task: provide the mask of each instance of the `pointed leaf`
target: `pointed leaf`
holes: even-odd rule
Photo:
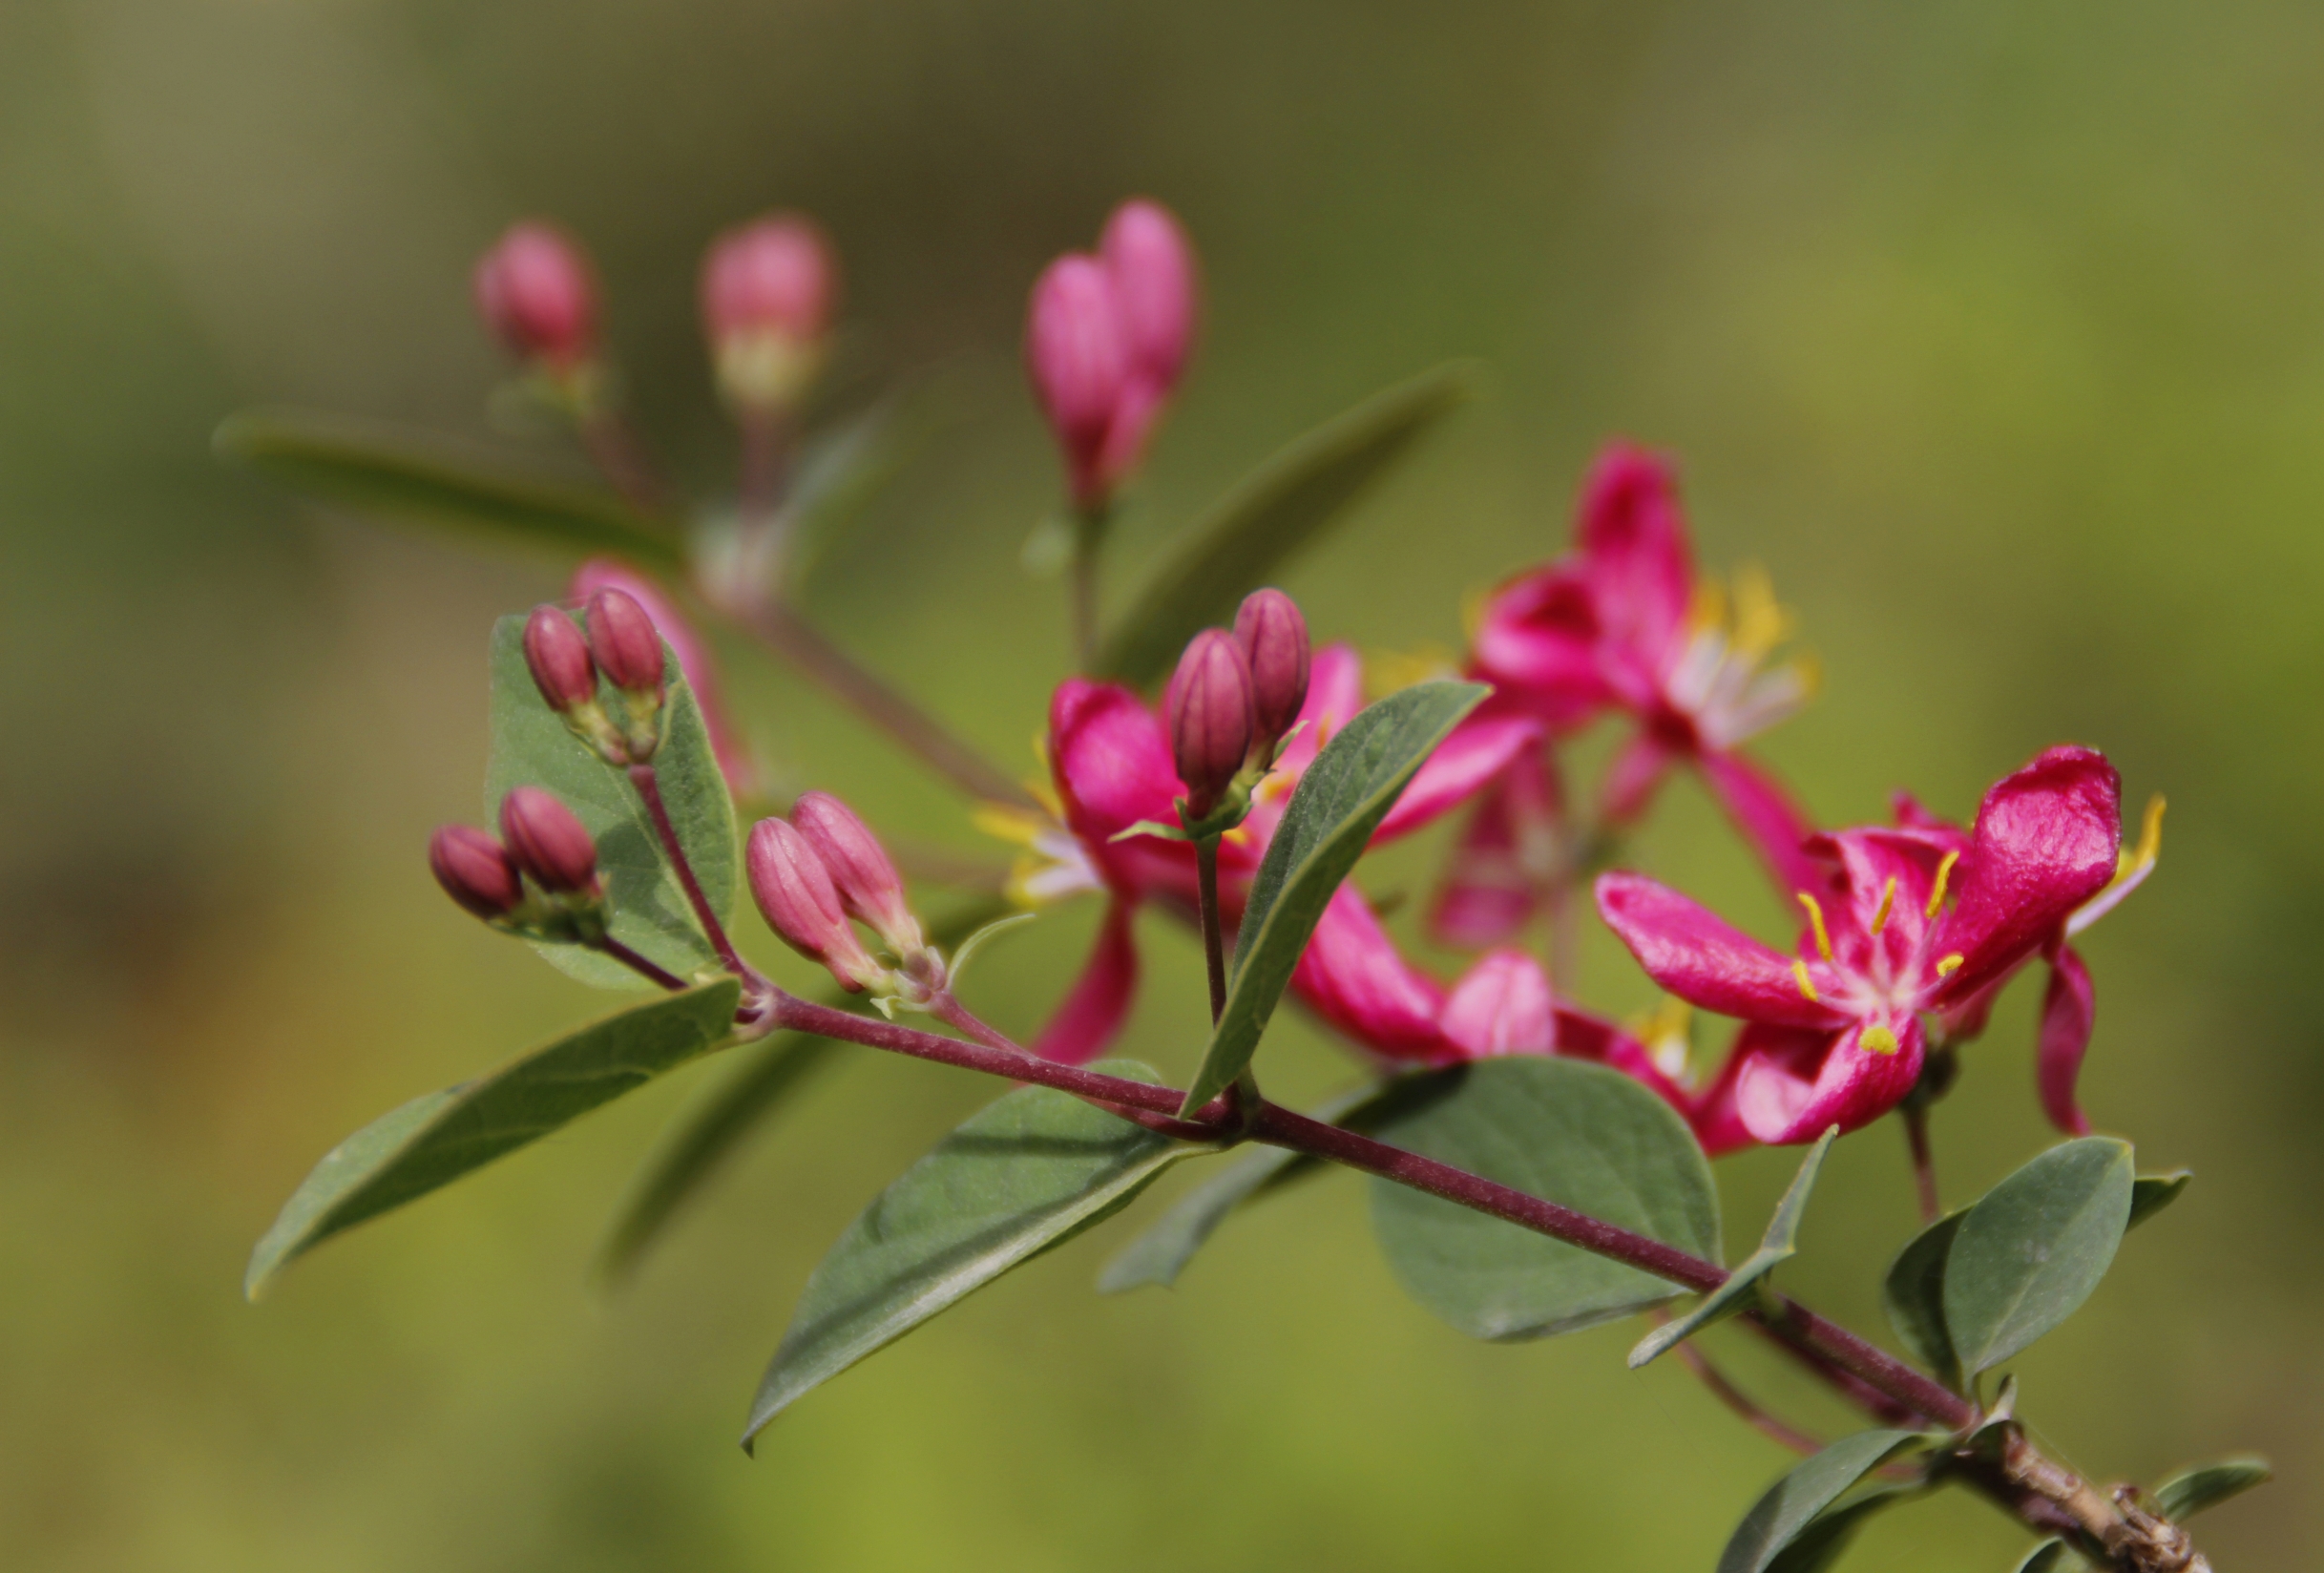
[[[896,1181],[859,1217],[815,1270],[754,1400],[743,1443],[794,1400],[1042,1250],[1052,1248],[1120,1208],[1174,1160],[1210,1149],[1182,1144],[1052,1089],[1023,1086],[969,1120]],[[1160,1080],[1142,1065],[1115,1065],[1113,1074]]]
[[[572,556],[611,552],[660,569],[682,563],[682,547],[673,526],[637,511],[610,493],[544,474],[441,436],[347,417],[296,411],[260,410],[233,415],[219,426],[212,441],[216,452],[317,502],[384,523],[492,535],[557,550]]]
[[[2132,1152],[2127,1142],[2093,1137],[2068,1142],[2044,1152],[2003,1181],[1968,1211],[1947,1255],[1943,1298],[1945,1324],[1965,1371],[1974,1375],[2008,1359],[2071,1315],[2095,1289],[2110,1265],[2127,1224],[2134,1178]]]
[[[2135,1227],[2171,1205],[2182,1195],[2193,1177],[2192,1170],[2180,1169],[2158,1175],[2140,1175],[2134,1182],[2127,1227]]]
[[[729,978],[630,1007],[552,1041],[487,1077],[417,1099],[368,1125],[325,1155],[286,1204],[254,1251],[245,1276],[245,1293],[255,1300],[286,1264],[336,1233],[408,1203],[547,1134],[728,1040],[741,985]]]
[[[1825,1573],[1838,1563],[1865,1520],[1921,1494],[1919,1486],[1878,1487],[1823,1511],[1804,1528],[1768,1563],[1767,1573]]]
[[[1358,712],[1324,747],[1303,774],[1258,870],[1238,936],[1226,1003],[1184,1105],[1189,1115],[1237,1079],[1248,1063],[1269,1018],[1324,910],[1414,773],[1452,729],[1491,691],[1485,684],[1426,682],[1389,696]]]
[[[522,614],[498,620],[492,640],[492,747],[487,766],[486,812],[490,823],[506,792],[519,785],[543,786],[566,802],[595,837],[611,910],[613,936],[680,977],[719,965],[627,773],[607,764],[575,735],[542,699],[524,661]],[[698,705],[666,646],[668,728],[654,760],[660,794],[702,890],[722,922],[730,919],[738,883],[737,822],[732,801]],[[534,948],[560,971],[595,986],[624,989],[652,987],[637,974],[597,952],[571,944],[539,944]]]
[[[2063,1573],[2067,1567],[2084,1565],[2082,1559],[2075,1554],[2063,1540],[2054,1537],[2040,1542],[2028,1552],[2018,1566],[2016,1573]]]
[[[1145,687],[1164,675],[1196,631],[1229,621],[1241,598],[1268,580],[1282,563],[1313,540],[1440,419],[1474,396],[1477,374],[1469,363],[1450,363],[1380,393],[1278,451],[1183,532],[1179,544],[1102,645],[1093,676]]]
[[[1746,1309],[1760,1283],[1775,1267],[1795,1253],[1797,1227],[1820,1166],[1839,1130],[1835,1124],[1813,1144],[1773,1213],[1759,1248],[1731,1273],[1726,1283],[1705,1297],[1685,1314],[1651,1331],[1629,1353],[1629,1368],[1640,1369],[1679,1342],[1712,1324]]]
[[[1720,1558],[1717,1573],[1766,1573],[1778,1565],[1779,1555],[1807,1533],[1821,1514],[1870,1472],[1911,1444],[1923,1440],[1918,1432],[1873,1429],[1840,1439],[1795,1467],[1760,1499],[1738,1527]]]
[[[1908,1350],[1944,1385],[1958,1393],[1964,1380],[1944,1319],[1944,1269],[1956,1234],[1968,1211],[1952,1213],[1926,1227],[1904,1248],[1890,1268],[1883,1286],[1883,1304],[1890,1321]]]
[[[1444,1097],[1378,1129],[1381,1140],[1715,1261],[1721,1256],[1717,1197],[1706,1161],[1685,1124],[1665,1102],[1634,1080],[1592,1062],[1546,1057],[1515,1056],[1482,1060],[1447,1075],[1458,1079]],[[1682,1291],[1656,1276],[1402,1185],[1373,1180],[1374,1228],[1392,1271],[1414,1299],[1464,1333],[1490,1340],[1519,1340],[1584,1328],[1666,1301]]]
[[[2252,1455],[2227,1458],[2184,1471],[2155,1487],[2152,1495],[2165,1517],[2179,1521],[2272,1479],[2272,1469],[2265,1458]]]

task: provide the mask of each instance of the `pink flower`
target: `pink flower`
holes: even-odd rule
[[[1600,911],[1657,983],[1688,1003],[1745,1020],[1730,1059],[1732,1117],[1751,1138],[1773,1144],[1811,1141],[1832,1123],[1854,1130],[1895,1105],[1916,1083],[1932,1022],[1947,1042],[1975,1032],[1999,984],[2035,954],[2060,955],[2068,922],[2115,880],[2120,867],[2119,778],[2103,756],[2086,748],[2053,748],[1988,791],[1971,833],[1922,819],[1894,828],[1867,828],[1812,838],[1808,850],[1831,868],[1797,891],[1808,921],[1795,958],[1782,955],[1664,886],[1633,874],[1608,873],[1596,886]],[[2088,979],[2074,963],[2082,986],[2059,1011],[2062,1041],[2077,1010],[2086,1036]]]

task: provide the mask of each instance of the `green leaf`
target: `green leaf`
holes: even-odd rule
[[[1055,1247],[1126,1205],[1172,1161],[1209,1149],[1180,1143],[1050,1088],[1023,1087],[1010,1093],[967,1122],[896,1181],[859,1217],[815,1270],[753,1402],[743,1444],[800,1396],[1042,1250]],[[1158,1082],[1155,1073],[1139,1065],[1111,1065],[1112,1073]]]
[[[2040,1542],[2028,1552],[2018,1566],[2016,1573],[2062,1573],[2069,1566],[2084,1566],[2082,1559],[2074,1553],[2063,1540],[2053,1537]]]
[[[1966,1373],[1979,1374],[2019,1353],[2077,1311],[2105,1274],[2127,1225],[2134,1175],[2131,1145],[2119,1140],[2092,1137],[2061,1143],[2020,1168],[1967,1211],[1947,1255],[1942,1300],[1945,1325]]]
[[[2171,1205],[2182,1195],[2193,1177],[2192,1170],[2180,1169],[2158,1175],[2140,1175],[2134,1181],[2127,1227],[2135,1227]]]
[[[214,451],[317,502],[387,523],[496,536],[578,555],[612,552],[657,568],[678,568],[684,557],[677,531],[606,492],[540,473],[445,437],[346,417],[306,412],[262,410],[239,413],[221,423],[213,436]]]
[[[416,1099],[366,1126],[326,1154],[297,1190],[254,1250],[245,1277],[244,1292],[255,1301],[285,1265],[331,1236],[429,1193],[724,1043],[729,1035],[742,985],[729,978],[630,1007],[550,1042],[487,1077]]]
[[[524,615],[510,615],[496,622],[492,640],[492,747],[487,768],[486,811],[490,823],[506,792],[519,785],[539,785],[561,798],[596,838],[611,912],[611,935],[682,978],[718,963],[627,773],[607,764],[549,708],[530,676],[523,655]],[[672,653],[669,657],[668,723],[654,763],[663,802],[702,890],[722,923],[730,917],[739,882],[736,813],[700,710]],[[629,989],[652,985],[607,955],[575,944],[543,944],[534,947],[551,963],[576,979],[600,987]]]
[[[1870,1430],[1840,1439],[1792,1469],[1759,1500],[1739,1525],[1721,1556],[1716,1573],[1767,1573],[1779,1565],[1779,1556],[1811,1530],[1820,1515],[1863,1478],[1904,1448],[1923,1439],[1916,1431]]]
[[[1866,1520],[1920,1494],[1921,1487],[1901,1485],[1876,1488],[1825,1510],[1804,1527],[1767,1565],[1767,1573],[1824,1573],[1836,1564]]]
[[[1797,1227],[1821,1164],[1839,1130],[1834,1124],[1813,1144],[1773,1212],[1759,1248],[1733,1271],[1723,1285],[1703,1298],[1686,1314],[1651,1331],[1629,1353],[1629,1369],[1640,1369],[1682,1340],[1744,1309],[1759,1284],[1775,1267],[1795,1253]]]
[[[1477,378],[1472,363],[1450,363],[1388,389],[1308,433],[1275,454],[1186,529],[1164,565],[1145,584],[1128,613],[1103,642],[1092,675],[1136,686],[1147,686],[1167,672],[1190,638],[1204,627],[1229,621],[1240,600],[1317,536],[1440,419],[1474,396]]]
[[[1706,1162],[1683,1119],[1638,1081],[1605,1067],[1576,1059],[1523,1056],[1483,1060],[1466,1067],[1447,1096],[1378,1130],[1381,1140],[1717,1262],[1721,1255],[1717,1196]],[[1408,1187],[1375,1179],[1372,1185],[1374,1227],[1390,1266],[1413,1298],[1463,1332],[1489,1340],[1517,1340],[1573,1331],[1665,1302],[1681,1291],[1659,1277]]]
[[[1188,1116],[1242,1075],[1324,910],[1413,776],[1451,730],[1491,691],[1484,684],[1426,682],[1387,697],[1357,713],[1324,747],[1303,774],[1256,874],[1233,957],[1227,1001],[1183,1106]]]
[[[1921,1230],[1901,1251],[1891,1266],[1883,1285],[1883,1304],[1890,1322],[1907,1347],[1940,1382],[1958,1393],[1963,1386],[1962,1373],[1944,1320],[1945,1265],[1957,1232],[1967,1213],[1966,1209],[1947,1215]]]
[[[2151,1494],[2166,1518],[2180,1521],[2272,1479],[2273,1471],[2266,1459],[2252,1454],[2224,1458],[2187,1470],[2156,1486]]]

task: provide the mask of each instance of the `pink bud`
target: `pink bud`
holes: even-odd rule
[[[1470,1059],[1518,1053],[1550,1053],[1555,1045],[1555,1010],[1549,981],[1538,962],[1521,952],[1503,949],[1488,953],[1457,982],[1449,996],[1439,1022],[1444,1033]]]
[[[1210,813],[1246,760],[1253,735],[1251,678],[1248,665],[1233,636],[1216,628],[1199,633],[1184,651],[1172,683],[1168,715],[1176,769],[1185,787],[1188,814],[1199,819]]]
[[[597,670],[586,640],[568,616],[555,606],[543,604],[533,612],[524,630],[523,646],[527,665],[546,703],[562,715],[595,699],[597,691]]]
[[[430,839],[429,853],[429,868],[446,892],[465,910],[487,921],[506,915],[524,900],[517,870],[499,843],[487,831],[471,827],[455,825],[439,828]]]
[[[1068,254],[1056,260],[1036,283],[1030,302],[1025,347],[1027,367],[1036,396],[1065,455],[1076,502],[1087,507],[1101,502],[1110,482],[1099,465],[1124,389],[1128,373],[1127,349],[1114,286],[1106,267],[1085,254]]]
[[[1262,588],[1245,598],[1235,618],[1234,636],[1245,655],[1251,673],[1254,719],[1254,749],[1270,752],[1296,722],[1308,692],[1310,665],[1310,642],[1304,618],[1292,598],[1279,589]]]
[[[898,957],[907,957],[925,948],[921,927],[911,911],[900,876],[875,835],[845,804],[830,794],[811,791],[796,800],[789,821],[813,849],[831,878],[846,912],[872,928]]]
[[[569,807],[548,790],[527,785],[512,789],[502,801],[499,816],[502,837],[510,860],[546,891],[560,893],[597,891],[597,850],[589,832]]]
[[[753,827],[745,850],[746,870],[753,895],[767,923],[792,949],[828,968],[843,987],[859,994],[883,974],[851,927],[830,872],[807,839],[788,822],[769,818]]]
[[[1114,283],[1128,355],[1135,373],[1153,384],[1158,394],[1168,393],[1182,374],[1192,345],[1198,310],[1195,259],[1183,228],[1168,209],[1148,199],[1133,199],[1120,205],[1107,221],[1100,243],[1101,256]]]
[[[627,694],[660,696],[664,682],[663,643],[652,619],[636,598],[617,587],[597,591],[587,606],[588,642],[597,663],[615,686]]]
[[[772,333],[799,342],[820,339],[828,322],[836,287],[836,270],[830,248],[820,227],[802,214],[775,214],[729,230],[718,237],[705,258],[699,294],[705,334],[716,346],[739,334]]]
[[[585,255],[560,229],[542,221],[515,223],[478,262],[471,279],[477,306],[489,328],[515,354],[562,367],[586,358],[594,346],[595,288]]]

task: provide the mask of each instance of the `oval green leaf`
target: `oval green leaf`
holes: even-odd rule
[[[1796,1252],[1797,1228],[1822,1163],[1839,1130],[1835,1124],[1812,1145],[1772,1214],[1759,1248],[1730,1273],[1727,1281],[1698,1302],[1686,1314],[1651,1331],[1631,1352],[1626,1361],[1630,1369],[1639,1369],[1692,1334],[1745,1309],[1761,1280]]]
[[[2176,1521],[2185,1519],[2272,1479],[2272,1469],[2267,1460],[2253,1454],[2224,1458],[2187,1470],[2156,1486],[2152,1494],[2164,1516]]]
[[[816,1269],[753,1401],[743,1445],[794,1400],[1041,1251],[1056,1246],[1125,1206],[1172,1161],[1210,1149],[1177,1143],[1052,1089],[1026,1086],[1010,1093],[963,1124],[887,1188],[855,1222]],[[1152,1070],[1135,1064],[1103,1066],[1115,1074],[1159,1082]]]
[[[2016,1573],[2062,1573],[2069,1566],[2079,1567],[2086,1564],[2071,1549],[2063,1540],[2054,1537],[2040,1542],[2028,1551],[2016,1569]]]
[[[1205,626],[1229,622],[1241,598],[1265,582],[1288,558],[1311,542],[1439,420],[1474,396],[1478,378],[1473,363],[1449,363],[1378,394],[1279,451],[1183,533],[1182,542],[1141,590],[1132,607],[1102,645],[1093,675],[1136,686],[1147,686],[1165,674],[1192,636]]]
[[[1378,1129],[1381,1140],[1643,1234],[1713,1262],[1721,1258],[1718,1201],[1707,1163],[1683,1120],[1659,1098],[1632,1079],[1587,1061],[1529,1056],[1486,1059],[1467,1067],[1448,1095]],[[1393,1273],[1416,1301],[1463,1332],[1488,1340],[1518,1340],[1576,1330],[1663,1303],[1682,1290],[1658,1277],[1418,1191],[1375,1178],[1371,1186],[1375,1230]]]
[[[255,1300],[284,1266],[326,1239],[452,1182],[728,1040],[741,984],[729,978],[631,1007],[554,1040],[487,1077],[414,1100],[366,1126],[325,1155],[292,1196],[255,1249],[245,1276],[244,1292]]]
[[[595,837],[611,912],[611,935],[680,977],[719,965],[627,773],[609,765],[575,735],[542,699],[523,660],[523,614],[499,619],[491,640],[491,746],[484,808],[491,824],[506,792],[522,784],[547,787],[566,803]],[[738,820],[699,707],[669,653],[668,727],[654,760],[660,794],[704,893],[722,922],[730,918],[738,884]],[[539,944],[534,947],[550,963],[580,981],[606,988],[638,989],[653,986],[626,967],[593,950],[571,944]]]
[[[1865,1521],[1921,1493],[1919,1486],[1896,1486],[1873,1489],[1822,1512],[1803,1529],[1768,1563],[1767,1573],[1825,1573],[1838,1563]]]
[[[1883,1284],[1883,1305],[1891,1324],[1909,1350],[1940,1382],[1956,1392],[1962,1390],[1962,1373],[1944,1320],[1944,1269],[1956,1234],[1967,1211],[1952,1213],[1926,1227],[1904,1248],[1890,1268]]]
[[[676,569],[684,559],[678,533],[670,524],[639,512],[611,493],[543,475],[442,436],[346,417],[306,412],[262,410],[239,413],[222,422],[212,438],[215,452],[308,498],[386,524],[491,535],[574,555],[615,553],[656,567]]]
[[[1366,707],[1329,739],[1304,773],[1256,874],[1234,954],[1226,1002],[1183,1107],[1189,1115],[1235,1080],[1248,1064],[1268,1020],[1324,910],[1413,776],[1452,729],[1492,690],[1483,684],[1432,681],[1404,689]]]
[[[2193,1177],[2192,1170],[2180,1169],[2158,1175],[2140,1175],[2134,1182],[2127,1227],[2135,1227],[2173,1204],[2185,1191]]]
[[[2091,1137],[2064,1143],[2041,1155],[2000,1183],[1966,1213],[1946,1256],[1942,1303],[1946,1329],[1964,1372],[1975,1375],[2011,1357],[2062,1322],[2084,1302],[2107,1271],[2127,1225],[2134,1180],[2132,1147],[2120,1140]]]
[[[1820,1516],[1869,1473],[1910,1444],[1923,1440],[1916,1431],[1871,1430],[1841,1438],[1795,1467],[1758,1500],[1737,1528],[1720,1558],[1716,1573],[1770,1573],[1787,1548],[1809,1536]],[[1829,1555],[1837,1555],[1837,1545],[1829,1547]]]

